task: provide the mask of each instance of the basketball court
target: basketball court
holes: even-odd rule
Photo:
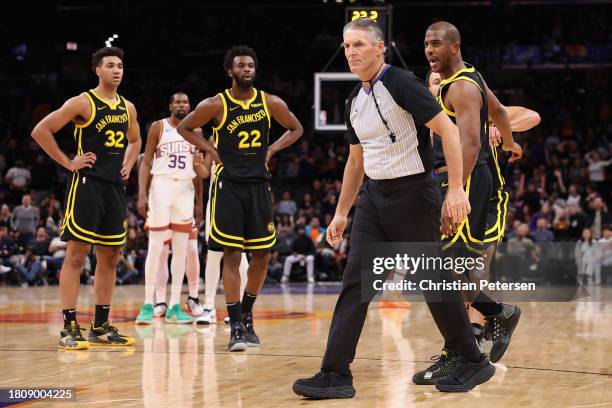
[[[433,386],[412,385],[411,375],[430,364],[429,358],[439,350],[442,340],[424,303],[416,302],[386,307],[379,303],[372,303],[352,368],[357,394],[354,400],[309,401],[295,395],[291,389],[294,379],[311,375],[319,368],[339,285],[294,285],[281,287],[267,287],[255,310],[257,330],[262,342],[261,347],[234,353],[227,352],[228,328],[223,322],[224,312],[219,308],[219,323],[211,326],[171,325],[158,320],[152,326],[138,327],[132,323],[139,309],[144,288],[140,286],[117,287],[111,319],[124,333],[137,336],[136,346],[127,348],[94,347],[84,351],[57,351],[57,337],[62,325],[55,287],[3,288],[0,297],[0,358],[3,362],[0,378],[0,388],[51,388],[64,387],[75,388],[76,400],[69,402],[42,401],[2,406],[64,407],[68,406],[161,407],[289,407],[293,406],[400,407],[612,407],[612,306],[608,303],[583,302],[567,303],[520,303],[523,313],[508,353],[496,367],[496,373],[492,380],[465,394],[438,393]],[[79,321],[83,325],[93,318],[93,287],[85,286],[81,288]],[[222,295],[218,295],[217,302],[222,305]]]

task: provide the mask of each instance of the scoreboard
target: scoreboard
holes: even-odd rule
[[[392,15],[390,6],[386,7],[346,7],[346,23],[361,18],[369,18],[377,22],[383,32],[385,38],[384,40],[386,45],[389,45],[391,38],[391,15]]]

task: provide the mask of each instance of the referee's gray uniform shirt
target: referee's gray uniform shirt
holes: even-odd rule
[[[429,131],[424,125],[442,110],[422,81],[411,72],[388,65],[374,82],[373,91],[382,115],[397,138],[394,144],[391,139],[389,131],[378,113],[371,90],[367,90],[360,85],[355,88],[347,101],[346,114],[347,126],[351,135],[351,144],[361,143],[363,148],[365,173],[371,179],[377,180],[397,178],[431,171],[433,166],[433,154],[430,142]]]

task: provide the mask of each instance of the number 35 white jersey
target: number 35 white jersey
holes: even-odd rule
[[[175,127],[166,119],[161,119],[161,131],[158,143],[156,148],[152,165],[151,174],[155,176],[168,176],[177,179],[193,179],[196,175],[193,166],[193,157],[197,148],[184,140]]]

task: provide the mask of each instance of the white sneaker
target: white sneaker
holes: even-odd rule
[[[216,324],[217,320],[216,313],[216,311],[214,307],[210,309],[205,307],[204,307],[202,312],[195,320],[196,324],[199,325],[205,325]]]
[[[162,302],[155,305],[154,310],[154,316],[157,317],[161,317],[165,316],[167,309],[168,309],[167,304]]]
[[[229,325],[230,321],[229,315],[228,317],[227,315],[224,319],[224,323],[227,325]]]
[[[288,283],[289,281],[289,277],[285,276],[282,276],[281,281],[281,283]]]
[[[193,316],[198,316],[202,315],[203,311],[203,306],[199,303],[199,299],[194,299],[190,297],[189,296],[186,305],[187,307]]]
[[[12,269],[11,267],[5,266],[4,265],[0,265],[0,273],[2,274],[10,272]]]

